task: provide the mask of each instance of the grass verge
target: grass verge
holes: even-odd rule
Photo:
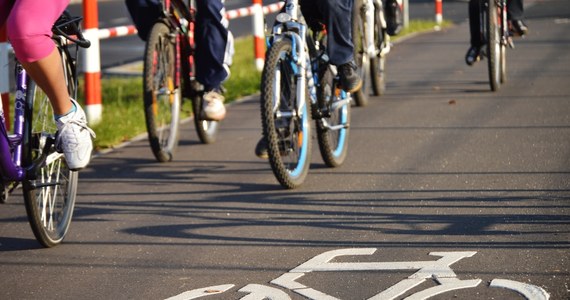
[[[142,77],[122,77],[106,75],[101,79],[102,91],[102,98],[104,109],[102,115],[102,120],[99,124],[91,126],[97,135],[94,146],[98,150],[111,148],[136,136],[146,132],[142,99]],[[259,92],[261,72],[257,71],[254,63],[253,42],[253,37],[236,39],[234,59],[229,80],[223,84],[227,90],[226,95],[226,102],[231,102],[242,97]],[[409,26],[402,31],[398,36],[391,38],[395,41],[410,34],[433,30],[436,24],[432,21],[418,20],[411,20]],[[80,82],[79,99],[84,99],[83,92],[84,85]],[[449,27],[451,22],[444,22],[440,27]],[[189,113],[188,104],[183,107]]]

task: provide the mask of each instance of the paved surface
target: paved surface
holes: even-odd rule
[[[484,62],[468,68],[462,60],[468,43],[466,23],[447,30],[421,35],[397,45],[389,57],[387,95],[372,100],[370,107],[354,109],[349,154],[345,165],[336,169],[325,168],[315,147],[310,174],[304,186],[294,191],[280,189],[267,162],[254,157],[253,148],[260,135],[259,107],[255,98],[230,106],[228,119],[223,122],[218,142],[211,145],[200,145],[191,123],[185,124],[175,162],[164,164],[155,162],[145,139],[93,159],[91,167],[81,173],[81,186],[74,221],[65,243],[53,249],[42,249],[35,241],[27,223],[22,201],[15,195],[9,203],[0,207],[0,299],[163,299],[178,295],[191,300],[191,290],[204,289],[211,299],[238,299],[252,293],[277,299],[301,299],[311,293],[315,299],[325,299],[325,294],[341,299],[367,299],[378,294],[388,300],[387,293],[430,297],[440,289],[460,288],[429,299],[524,299],[516,290],[528,292],[532,300],[548,294],[551,299],[568,299],[570,278],[570,12],[566,0],[539,1],[527,11],[531,32],[528,38],[516,41],[516,48],[508,53],[509,81],[498,93],[490,93]]]

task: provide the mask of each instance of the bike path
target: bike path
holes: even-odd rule
[[[516,289],[528,291],[533,299],[547,294],[552,299],[567,299],[569,282],[570,174],[570,23],[570,13],[564,0],[538,2],[527,10],[531,34],[508,53],[509,82],[496,93],[490,92],[484,63],[467,68],[462,59],[467,48],[468,24],[417,36],[396,45],[389,56],[387,94],[373,99],[367,108],[353,108],[349,153],[345,165],[336,169],[325,168],[315,146],[311,169],[305,185],[296,190],[283,190],[274,178],[268,163],[255,157],[253,151],[260,134],[259,105],[255,98],[231,105],[216,144],[200,145],[191,122],[184,125],[175,161],[164,165],[154,161],[146,139],[137,141],[94,159],[91,166],[82,172],[74,220],[65,243],[53,249],[40,249],[27,224],[24,207],[17,195],[0,208],[0,299],[164,299],[177,296],[188,299],[202,289],[209,299],[240,299],[247,295],[269,295],[276,299],[305,299],[308,294],[315,298],[368,299],[378,295],[421,296],[428,298],[442,288],[457,288],[429,299],[524,299]],[[489,287],[493,283],[510,288]]]

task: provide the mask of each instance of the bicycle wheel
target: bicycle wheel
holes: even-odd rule
[[[207,144],[213,143],[216,139],[219,126],[220,122],[216,121],[205,120],[201,117],[200,112],[202,111],[203,99],[203,93],[198,93],[192,100],[193,109],[194,113],[194,122],[197,133],[199,138],[202,143]]]
[[[488,5],[487,9],[488,13],[487,24],[487,30],[488,37],[487,45],[488,65],[488,69],[491,91],[497,91],[500,86],[500,63],[501,55],[500,51],[501,46],[500,35],[500,27],[498,21],[498,13],[497,4],[495,0],[487,0]]]
[[[68,169],[63,154],[56,152],[54,146],[56,126],[51,105],[47,96],[33,81],[29,80],[28,85],[26,115],[24,130],[23,155],[23,166],[28,169],[23,185],[24,200],[29,222],[36,238],[44,247],[52,247],[60,243],[68,231],[72,218],[76,198],[78,179],[78,173]],[[64,53],[62,53],[70,95],[76,95],[76,82],[71,72],[71,62],[67,61]],[[45,162],[38,164],[44,156]],[[34,165],[38,166],[35,168],[29,168]]]
[[[161,22],[157,22],[153,25],[146,44],[144,63],[144,110],[149,142],[154,155],[159,162],[167,162],[172,160],[178,144],[182,93],[180,83],[176,57],[176,45],[175,36],[167,25]]]
[[[291,39],[285,38],[274,43],[268,51],[262,75],[261,90],[261,117],[264,137],[268,143],[269,161],[274,174],[279,182],[283,187],[291,189],[300,186],[303,182],[308,172],[310,162],[311,148],[310,116],[308,102],[308,88],[300,92],[296,80],[298,76],[298,67],[295,62]],[[297,96],[301,93],[305,93],[305,102],[297,106]]]
[[[370,65],[371,83],[372,87],[373,95],[380,96],[384,94],[386,88],[385,83],[386,71],[386,53],[382,53],[382,49],[386,48],[388,43],[386,29],[382,27],[382,23],[381,14],[384,12],[378,8],[380,7],[375,7],[374,12],[374,42],[375,48],[380,50],[378,54],[370,59]]]
[[[348,142],[350,114],[350,102],[347,94],[339,89],[332,71],[330,67],[325,69],[320,79],[317,97],[319,108],[323,117],[316,121],[317,135],[320,152],[325,164],[330,167],[338,167],[343,163],[346,157],[348,149]]]
[[[367,97],[371,94],[370,83],[368,79],[371,75],[370,60],[367,47],[367,43],[365,34],[366,30],[366,26],[370,26],[370,24],[366,24],[366,10],[368,9],[365,5],[362,0],[355,0],[353,6],[352,37],[354,48],[354,59],[358,68],[358,73],[362,80],[362,85],[361,89],[353,93],[356,106],[367,106],[369,101]]]

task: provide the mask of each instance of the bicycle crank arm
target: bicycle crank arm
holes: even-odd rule
[[[319,120],[322,122],[324,128],[328,130],[330,130],[337,131],[342,129],[346,129],[350,127],[350,124],[341,124],[332,126],[325,120],[327,119],[323,119]]]
[[[46,162],[49,155],[49,151],[52,147],[54,145],[55,139],[50,137],[51,138],[47,138],[41,154],[31,165],[31,166],[26,169],[26,178],[29,180],[33,180],[37,179],[37,172],[38,170],[46,165]]]
[[[346,99],[335,101],[332,104],[332,111],[336,111],[341,108],[345,106],[346,105],[350,105],[351,99],[352,98],[346,98]]]

